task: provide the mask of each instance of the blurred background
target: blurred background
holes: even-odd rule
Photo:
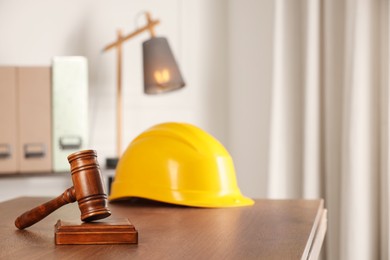
[[[115,125],[116,55],[115,51],[102,53],[103,47],[116,40],[116,30],[121,29],[126,34],[145,24],[145,19],[142,15],[142,11],[149,11],[154,18],[160,20],[161,24],[156,27],[156,35],[167,37],[187,85],[184,89],[163,95],[148,96],[143,93],[142,58],[142,42],[150,37],[146,32],[123,45],[123,98],[124,106],[123,147],[125,148],[133,138],[149,127],[159,122],[176,121],[193,123],[216,137],[234,155],[240,184],[245,194],[252,197],[265,197],[265,190],[262,186],[264,180],[259,173],[267,169],[267,145],[270,75],[270,64],[264,64],[264,56],[270,55],[271,41],[271,27],[265,25],[270,21],[269,15],[262,5],[271,6],[271,2],[249,1],[244,7],[234,1],[229,4],[225,1],[49,1],[40,0],[33,3],[27,3],[23,1],[0,1],[0,31],[2,38],[0,45],[0,65],[39,65],[50,66],[53,56],[71,56],[78,55],[87,57],[89,70],[89,146],[98,151],[99,158],[103,164],[105,158],[115,155]],[[2,189],[1,199],[12,196],[7,194]],[[10,189],[14,193],[19,191]]]
[[[162,23],[156,27],[156,35],[167,37],[187,85],[184,89],[163,95],[147,96],[143,94],[142,61],[142,42],[149,38],[147,33],[123,44],[123,94],[124,106],[123,147],[144,130],[159,122],[176,121],[192,123],[207,131],[220,141],[230,152],[235,164],[238,183],[243,194],[253,198],[324,198],[329,212],[329,226],[325,248],[327,259],[389,259],[388,131],[389,7],[387,1],[317,0],[272,1],[268,0],[132,0],[88,0],[80,1],[38,0],[32,1],[0,0],[0,65],[23,66],[50,65],[53,56],[84,56],[88,59],[89,79],[89,141],[89,147],[98,150],[99,160],[115,155],[115,112],[116,52],[102,52],[103,47],[116,40],[116,30],[121,29],[126,34],[145,24],[142,12],[147,11]],[[0,201],[19,196],[56,196],[71,184],[69,177],[48,175],[12,177],[8,175],[0,178]]]

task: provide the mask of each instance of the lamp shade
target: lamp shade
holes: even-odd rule
[[[170,48],[167,39],[162,37],[153,37],[143,43],[143,58],[144,80],[144,92],[147,94],[157,94],[174,90],[179,89],[185,86],[185,83],[182,77],[176,61]]]

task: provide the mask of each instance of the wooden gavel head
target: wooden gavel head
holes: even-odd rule
[[[67,157],[70,164],[73,186],[81,214],[81,220],[87,222],[108,217],[111,213],[107,206],[107,196],[105,192],[98,162],[96,151],[92,150],[84,150],[72,154]]]
[[[74,202],[77,200],[81,214],[81,220],[87,222],[105,218],[111,215],[111,213],[107,206],[107,196],[104,190],[99,164],[98,164],[96,151],[92,150],[84,150],[72,154],[67,157],[70,164],[72,179],[73,183],[73,187],[69,188],[62,194],[56,198],[24,213],[15,220],[15,226],[20,229],[23,229],[32,225],[41,220],[58,208],[68,203]]]

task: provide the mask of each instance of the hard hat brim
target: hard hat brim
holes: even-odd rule
[[[125,191],[124,193],[118,192],[115,193],[115,196],[111,195],[108,201],[113,202],[122,199],[135,197],[139,197],[143,198],[171,204],[195,207],[216,208],[233,207],[250,206],[254,204],[254,200],[251,199],[244,196],[238,191],[234,194],[225,195],[217,192],[213,194],[209,192],[204,192],[178,191],[172,190],[167,193],[165,189],[164,192],[160,192],[154,188],[153,194],[156,194],[156,196],[152,196],[151,192],[146,193],[141,188],[140,190],[132,189],[132,193],[131,191],[127,190],[117,186],[121,186],[120,183],[116,183],[118,191]],[[163,197],[162,194],[166,194]]]

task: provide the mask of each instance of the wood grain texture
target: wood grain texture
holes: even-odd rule
[[[69,222],[58,220],[55,226],[55,243],[58,245],[78,245],[85,244],[83,245],[104,244],[136,244],[138,241],[138,234],[134,226],[125,218],[116,219],[112,218],[113,219],[98,220],[100,221],[86,223],[78,222]]]
[[[139,234],[138,245],[66,245],[56,246],[54,242],[54,226],[58,219],[67,220],[77,220],[80,214],[78,207],[74,204],[68,204],[56,211],[45,219],[27,230],[17,230],[13,225],[13,219],[32,205],[39,204],[48,200],[48,198],[30,198],[24,197],[0,203],[0,259],[109,259],[265,259],[306,259],[305,252],[310,255],[311,249],[316,238],[324,211],[322,200],[255,200],[255,205],[250,207],[210,209],[182,207],[141,200],[110,203],[110,208],[114,218],[127,217],[137,229]]]

